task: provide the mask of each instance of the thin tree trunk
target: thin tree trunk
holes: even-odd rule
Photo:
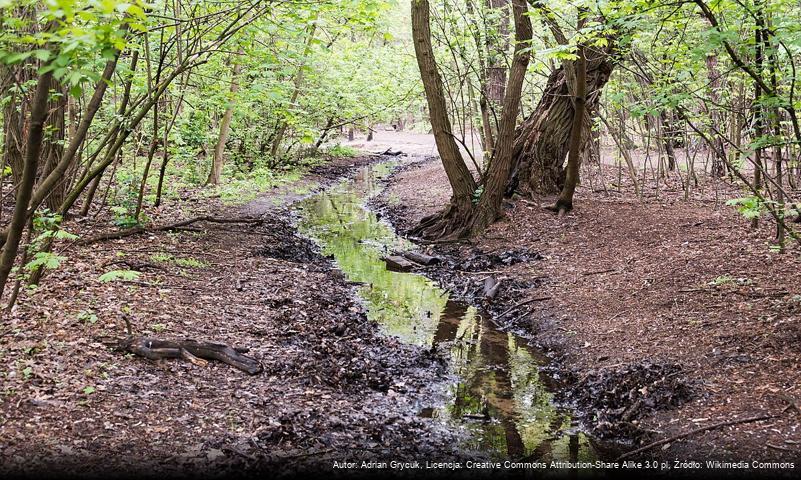
[[[577,49],[578,58],[575,63],[575,92],[573,121],[570,134],[569,149],[565,182],[554,209],[561,215],[573,209],[573,198],[579,177],[580,153],[582,149],[582,145],[586,108],[586,86],[587,68],[585,54],[585,48],[580,44]]]
[[[502,200],[513,165],[513,142],[524,80],[530,57],[527,49],[532,37],[532,27],[527,12],[526,0],[512,0],[512,4],[515,26],[515,48],[512,66],[507,85],[498,133],[498,143],[487,174],[484,190],[477,206],[470,233],[474,235],[479,233],[498,218],[502,210]]]
[[[47,107],[50,88],[53,76],[52,70],[40,75],[31,105],[28,135],[25,144],[24,168],[21,180],[17,190],[16,203],[6,239],[0,255],[0,298],[2,298],[7,281],[17,255],[20,241],[26,224],[28,207],[32,196],[42,144],[45,123],[48,115]]]
[[[222,170],[224,162],[224,153],[226,144],[230,130],[230,126],[232,121],[236,94],[239,88],[239,79],[242,69],[242,61],[237,61],[233,68],[230,89],[230,97],[228,105],[222,118],[218,140],[215,147],[211,171],[207,180],[206,184],[216,185],[220,182]]]
[[[304,47],[303,57],[296,73],[294,81],[294,86],[290,101],[290,105],[294,105],[297,101],[303,84],[304,76],[303,74],[307,58],[311,51],[312,44],[315,37],[317,24],[316,22],[311,25]],[[287,128],[287,123],[281,120],[272,144],[271,153],[271,157],[276,157]]]
[[[137,49],[132,52],[130,67],[130,75],[126,81],[123,90],[123,94],[117,113],[118,117],[122,118],[126,114],[129,101],[132,84],[133,76],[137,66],[139,53]],[[81,211],[81,216],[85,216],[89,214],[94,198],[103,174],[96,176],[90,185]],[[109,144],[115,144],[114,139]]]

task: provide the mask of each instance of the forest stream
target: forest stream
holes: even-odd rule
[[[598,457],[588,437],[579,431],[569,412],[555,405],[552,398],[556,382],[539,371],[547,362],[545,355],[519,336],[499,330],[488,316],[477,308],[451,299],[449,294],[423,275],[389,271],[381,257],[394,251],[414,249],[415,245],[397,235],[391,226],[368,208],[367,202],[383,190],[382,182],[400,162],[387,161],[361,168],[353,179],[345,180],[298,203],[299,231],[312,239],[321,247],[323,254],[332,257],[350,281],[363,285],[358,292],[367,309],[368,317],[380,325],[385,334],[395,336],[407,343],[446,351],[450,361],[452,376],[444,380],[445,398],[431,398],[429,404],[419,404],[419,415],[443,421],[468,433],[465,449],[483,452],[494,459],[556,460],[585,461]]]

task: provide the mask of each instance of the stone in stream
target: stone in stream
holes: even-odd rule
[[[417,265],[402,256],[393,255],[382,258],[387,265],[388,269],[397,271],[406,272],[410,271]]]

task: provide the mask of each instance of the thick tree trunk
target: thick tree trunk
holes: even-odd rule
[[[482,195],[478,203],[472,222],[470,233],[474,235],[479,233],[496,220],[501,214],[503,197],[513,164],[513,143],[516,121],[518,115],[523,85],[530,55],[526,49],[532,37],[532,27],[527,12],[526,0],[512,0],[515,25],[515,38],[516,42],[513,61],[506,90],[498,134],[498,144],[491,160]]]
[[[441,213],[424,219],[411,233],[428,238],[440,238],[463,235],[472,213],[472,197],[476,187],[475,181],[466,165],[453,136],[451,124],[446,108],[446,104],[441,77],[436,64],[431,40],[430,23],[430,8],[428,0],[412,0],[411,5],[412,33],[416,56],[429,108],[429,116],[438,151],[452,189],[450,205]]]
[[[536,108],[517,130],[514,147],[514,155],[517,167],[509,187],[527,196],[538,194],[556,194],[561,191],[565,180],[564,162],[569,149],[569,142],[574,113],[572,97],[568,87],[568,81],[564,66],[559,67],[551,73],[540,101]],[[591,118],[597,110],[601,92],[608,80],[614,66],[611,54],[611,41],[610,46],[603,49],[587,49],[586,55],[587,71],[586,92],[587,90],[586,113],[583,123],[586,133],[591,127]]]

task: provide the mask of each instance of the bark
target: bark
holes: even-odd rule
[[[435,59],[431,40],[430,21],[430,8],[428,0],[412,0],[411,5],[412,33],[416,56],[427,99],[430,120],[437,147],[452,190],[450,205],[442,212],[436,215],[424,218],[421,223],[410,233],[428,238],[444,238],[452,235],[461,236],[472,212],[472,196],[476,188],[476,184],[462,157],[453,135],[450,120],[447,113],[442,81]]]
[[[215,147],[212,167],[206,184],[219,185],[223,166],[225,146],[229,135],[231,122],[232,122],[234,106],[234,98],[239,88],[239,79],[242,69],[242,62],[237,62],[233,67],[230,89],[230,99],[222,120],[220,126],[218,141]]]
[[[6,240],[0,255],[0,299],[2,297],[9,275],[17,255],[20,240],[28,218],[27,213],[35,182],[44,133],[44,129],[48,114],[48,104],[49,90],[53,76],[52,72],[46,72],[39,77],[35,93],[31,103],[31,109],[25,146],[24,165],[20,182],[17,191],[16,202]]]
[[[561,191],[565,180],[564,161],[569,149],[570,134],[573,122],[574,109],[564,64],[550,74],[541,99],[536,108],[517,130],[514,143],[514,156],[517,167],[509,187],[527,196],[538,194],[555,194]],[[587,77],[586,86],[587,96],[585,117],[583,121],[583,128],[588,133],[592,125],[591,118],[597,112],[601,91],[608,81],[614,67],[612,52],[613,39],[609,39],[609,46],[602,48],[587,48],[586,53]]]
[[[513,143],[516,121],[518,115],[523,85],[530,55],[526,50],[533,34],[530,20],[527,14],[526,0],[512,0],[515,25],[515,48],[512,66],[506,90],[499,128],[497,146],[490,163],[483,192],[476,209],[470,230],[473,235],[480,233],[500,216],[502,209],[502,200],[513,165]]]
[[[580,45],[577,52],[578,58],[575,65],[575,90],[573,122],[571,127],[567,168],[564,186],[556,203],[555,208],[560,214],[572,210],[574,193],[578,182],[579,173],[580,153],[582,149],[582,143],[586,105],[586,80],[587,72],[585,54],[585,48]]]

